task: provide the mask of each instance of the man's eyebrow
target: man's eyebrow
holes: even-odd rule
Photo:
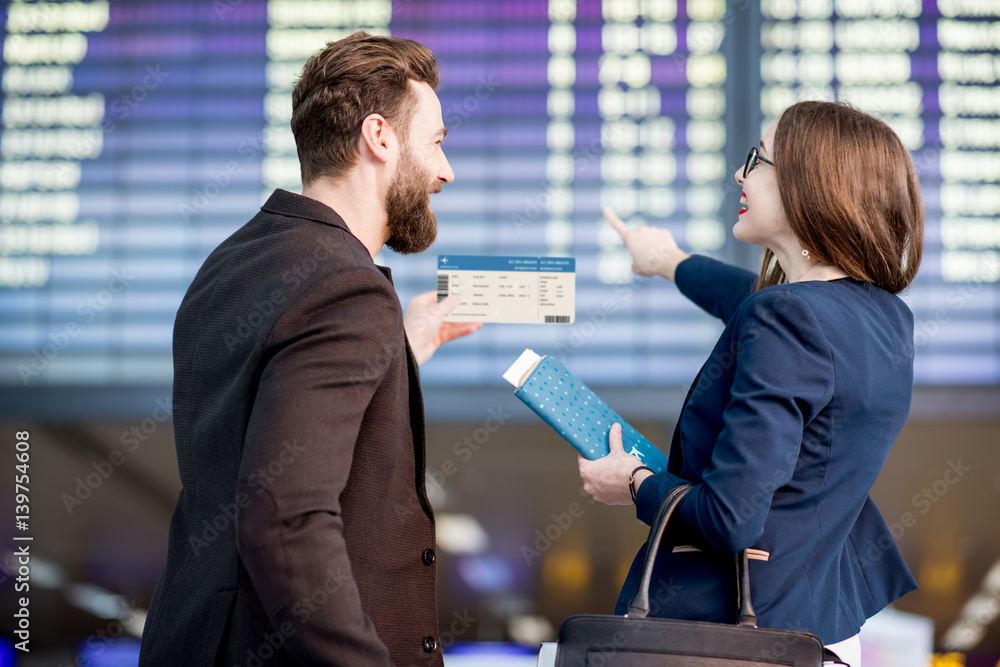
[[[448,133],[448,130],[442,127],[435,133],[434,138],[437,138],[444,139]]]

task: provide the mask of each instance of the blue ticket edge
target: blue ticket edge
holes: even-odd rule
[[[531,257],[509,256],[453,255],[438,255],[438,271],[499,271],[561,273],[575,273],[575,258],[569,257]]]

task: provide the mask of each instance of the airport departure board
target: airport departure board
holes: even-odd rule
[[[902,296],[915,314],[915,381],[922,384],[995,384],[1000,381],[1000,120],[1000,3],[987,0],[823,0],[795,2],[762,0],[761,110],[766,125],[791,103],[804,98],[845,100],[862,109],[876,112],[894,128],[913,158],[921,183],[926,215],[924,258],[916,284]]]
[[[910,150],[921,179],[927,220],[924,260],[917,282],[903,297],[915,312],[918,385],[996,385],[1000,378],[1000,3],[987,0],[526,0],[495,2],[400,0],[199,0],[188,2],[96,0],[91,2],[4,2],[0,156],[0,389],[35,392],[49,388],[170,387],[172,321],[185,291],[207,253],[251,217],[274,188],[301,189],[290,122],[290,90],[308,55],[357,29],[420,40],[436,53],[441,73],[440,100],[449,134],[444,145],[457,179],[430,200],[439,222],[438,242],[421,256],[381,252],[376,260],[391,267],[402,301],[436,286],[437,256],[448,255],[575,256],[577,314],[573,325],[489,325],[473,337],[448,345],[420,370],[425,387],[501,385],[500,375],[525,347],[557,355],[591,386],[679,386],[691,381],[722,329],[663,280],[632,277],[628,253],[599,212],[607,204],[629,223],[669,227],[684,248],[752,267],[754,254],[732,238],[739,193],[731,178],[758,135],[739,134],[736,119],[751,119],[760,133],[786,106],[800,99],[843,99],[886,118]]]

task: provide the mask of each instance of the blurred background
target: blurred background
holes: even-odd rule
[[[731,237],[740,191],[731,177],[781,109],[800,99],[846,100],[889,121],[910,151],[922,182],[927,227],[923,265],[914,286],[902,295],[915,314],[916,375],[911,415],[872,493],[921,587],[865,625],[866,665],[998,665],[1000,658],[1000,351],[1000,3],[993,0],[395,0],[199,0],[4,2],[0,149],[0,436],[7,465],[0,498],[0,665],[134,665],[145,613],[165,558],[168,521],[179,489],[171,422],[171,331],[176,308],[206,254],[251,217],[274,188],[301,189],[290,120],[290,89],[309,54],[357,29],[420,40],[435,52],[441,68],[440,96],[456,181],[431,199],[440,224],[438,242],[422,256],[402,257],[385,250],[376,260],[391,267],[402,302],[435,286],[438,254],[575,256],[577,311],[573,325],[492,325],[439,351],[421,370],[428,425],[428,489],[438,517],[439,617],[447,665],[534,665],[533,652],[573,613],[610,613],[629,562],[646,534],[630,509],[593,504],[582,494],[574,452],[514,397],[500,375],[525,347],[557,356],[654,443],[666,449],[682,397],[722,328],[665,281],[631,276],[629,255],[599,213],[608,204],[630,223],[668,227],[683,247],[756,270],[760,251]],[[18,574],[16,537],[30,537],[30,654],[15,652]],[[14,474],[30,475],[27,521],[20,507]],[[17,472],[19,447],[28,450],[31,467]]]

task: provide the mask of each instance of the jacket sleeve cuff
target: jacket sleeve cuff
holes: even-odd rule
[[[636,494],[636,518],[651,526],[661,503],[671,490],[677,487],[689,483],[671,472],[663,472],[651,475],[642,482]]]
[[[676,266],[674,274],[674,282],[683,295],[687,296],[689,292],[689,287],[696,279],[693,274],[697,273],[702,256],[695,254],[691,254]]]

